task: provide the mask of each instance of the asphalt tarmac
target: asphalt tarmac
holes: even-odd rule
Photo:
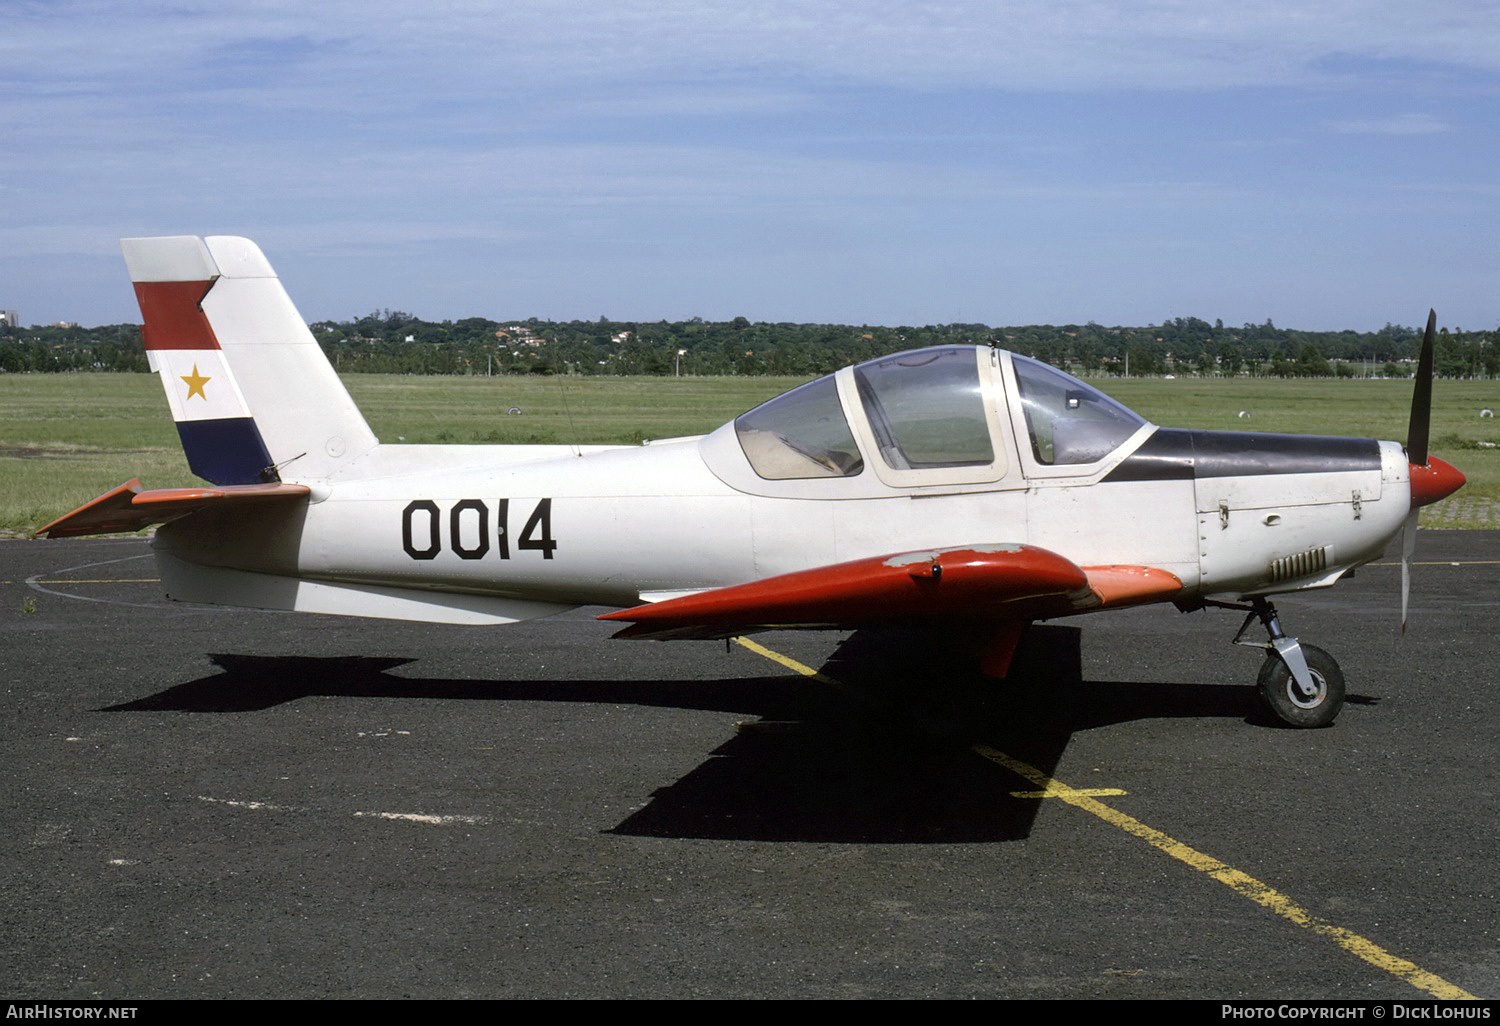
[[[1011,682],[973,680],[934,635],[766,634],[751,640],[826,676],[813,679],[742,644],[615,642],[589,610],[502,628],[469,628],[174,606],[162,601],[144,541],[0,542],[0,664],[5,732],[0,882],[0,993],[15,999],[619,997],[1425,999],[1435,996],[1500,996],[1497,656],[1500,642],[1500,532],[1423,532],[1414,573],[1411,631],[1399,636],[1399,569],[1374,564],[1332,590],[1279,601],[1286,630],[1335,654],[1348,677],[1349,704],[1331,729],[1283,730],[1259,715],[1252,686],[1262,653],[1230,645],[1240,615],[1153,607],[1035,627]]]

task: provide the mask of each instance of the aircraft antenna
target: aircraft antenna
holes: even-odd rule
[[[556,374],[563,407],[569,428],[568,435],[571,440],[579,437],[577,429],[571,413],[571,409],[568,403],[566,388],[563,383],[561,374]],[[568,444],[572,449],[575,456],[582,456],[581,450],[576,442],[570,440]],[[565,371],[567,365],[559,359],[558,362]]]

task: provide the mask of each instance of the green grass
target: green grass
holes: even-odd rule
[[[0,374],[0,528],[29,532],[135,475],[153,485],[168,486],[198,483],[188,470],[156,375],[141,374]]]
[[[806,380],[798,378],[495,377],[447,378],[382,375],[350,375],[343,380],[379,438],[388,441],[516,444],[559,443],[629,443],[708,432],[741,412]]]
[[[352,375],[344,381],[380,439],[416,443],[626,443],[707,432],[746,409],[801,382],[791,378],[464,378]],[[0,528],[29,532],[123,481],[138,475],[149,488],[199,484],[188,470],[155,375],[61,374],[57,375],[0,375]],[[1234,379],[1100,379],[1094,383],[1156,423],[1175,427],[1405,438],[1412,385],[1409,381]],[[1426,526],[1494,528],[1500,504],[1500,450],[1479,443],[1500,444],[1500,418],[1478,418],[1480,408],[1500,409],[1500,381],[1437,381],[1435,388],[1432,450],[1460,467],[1470,478],[1466,489],[1423,514]]]
[[[393,443],[627,443],[707,432],[746,409],[804,381],[799,378],[566,378],[521,377],[467,378],[353,374],[344,381],[379,438]],[[156,375],[149,374],[0,374],[0,529],[28,533],[122,482],[138,476],[150,489],[202,484],[189,470]]]

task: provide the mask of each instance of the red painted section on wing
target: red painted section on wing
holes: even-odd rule
[[[177,489],[143,490],[139,479],[132,479],[38,530],[35,536],[51,538],[134,532],[149,526],[171,522],[214,503],[221,508],[227,503],[242,505],[305,497],[311,493],[306,485],[286,484],[243,485]]]
[[[875,557],[797,572],[605,614],[600,619],[635,622],[641,626],[629,629],[631,637],[692,625],[745,626],[856,625],[933,617],[1022,620],[1068,612],[1092,600],[1085,571],[1060,555],[1031,545],[967,547]]]
[[[1099,608],[1118,607],[1171,599],[1179,593],[1184,585],[1175,574],[1153,567],[1125,565],[1083,567],[1091,590],[1097,598]]]
[[[134,287],[143,318],[142,336],[147,350],[188,349],[192,350],[219,349],[219,344],[207,319],[200,306],[201,301],[213,285],[213,281],[199,281],[135,282]]]
[[[1439,501],[1461,488],[1466,482],[1466,476],[1452,465],[1439,458],[1429,456],[1429,462],[1426,466],[1410,464],[1410,477],[1411,505],[1416,508]]]

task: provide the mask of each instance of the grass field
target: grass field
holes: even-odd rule
[[[708,431],[755,404],[801,382],[790,378],[471,378],[350,375],[345,383],[382,441],[421,443],[629,443]],[[149,488],[199,484],[187,469],[156,376],[143,374],[0,375],[0,528],[29,532],[119,483],[138,475]],[[1166,426],[1405,438],[1412,385],[1406,381],[1354,380],[1186,379],[1108,379],[1097,384],[1151,420]],[[1500,527],[1500,450],[1481,443],[1500,444],[1500,418],[1479,418],[1480,408],[1500,409],[1500,381],[1438,381],[1435,388],[1432,450],[1460,467],[1470,478],[1465,490],[1423,513],[1424,527]]]

